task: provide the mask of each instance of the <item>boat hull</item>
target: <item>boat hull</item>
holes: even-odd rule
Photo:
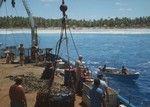
[[[102,73],[106,75],[106,76],[113,77],[119,79],[138,79],[140,75],[139,73],[130,74],[124,75],[126,74],[119,74],[105,73],[106,72]]]
[[[128,69],[127,74],[122,74],[121,70],[120,69],[108,67],[104,72],[100,67],[100,73],[101,73],[109,77],[113,77],[119,79],[134,79],[132,80],[137,79],[138,79],[140,75],[140,73],[138,72],[129,71]]]

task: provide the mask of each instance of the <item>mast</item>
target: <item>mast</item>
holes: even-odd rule
[[[31,34],[32,38],[31,41],[32,47],[37,46],[38,46],[38,39],[37,30],[37,26],[35,26],[35,24],[32,13],[27,2],[27,0],[22,0],[24,6],[27,13],[28,14],[31,26]],[[12,7],[15,8],[15,0],[11,0]],[[0,8],[1,8],[3,1],[6,2],[6,0],[0,0]]]
[[[0,8],[1,8],[3,1],[4,0],[0,0]]]
[[[27,0],[22,0],[24,6],[29,17],[29,18],[31,25],[31,34],[32,38],[31,43],[32,43],[32,47],[37,46],[38,46],[38,39],[37,30],[37,26],[35,26],[35,22],[34,21],[33,16],[30,9],[28,3],[27,5]]]

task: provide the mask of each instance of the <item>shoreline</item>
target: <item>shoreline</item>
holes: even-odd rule
[[[150,29],[148,28],[125,28],[127,29],[123,28],[125,29],[119,28],[111,28],[113,29],[107,28],[109,29],[103,28],[76,28],[72,29],[71,27],[71,32],[74,34],[150,34]],[[20,33],[31,33],[31,30],[28,28],[16,29],[18,28],[13,29],[9,28],[10,29],[0,29],[0,34],[5,34]],[[56,27],[52,28],[38,28],[37,31],[38,34],[48,34],[46,33],[53,34],[60,33],[61,31],[59,27]]]

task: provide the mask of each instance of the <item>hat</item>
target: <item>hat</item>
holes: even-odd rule
[[[22,82],[22,78],[21,77],[17,77],[15,80],[15,81],[17,84],[21,84]]]
[[[100,83],[99,79],[94,79],[94,84],[95,86],[99,86],[100,84]]]
[[[102,78],[103,76],[103,74],[99,74],[98,73],[97,78]]]
[[[82,57],[82,55],[79,55],[79,57]]]

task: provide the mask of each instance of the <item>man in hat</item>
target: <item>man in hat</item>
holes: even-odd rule
[[[19,77],[18,76],[15,80],[15,84],[12,85],[9,90],[10,103],[11,107],[27,107],[27,104],[25,94],[24,89],[21,84],[22,84],[22,79]]]
[[[82,78],[81,78],[85,69],[83,61],[82,60],[83,58],[80,54],[77,61],[76,59],[75,68],[76,66],[76,91],[79,95],[80,93],[82,89],[81,90],[82,86]]]

